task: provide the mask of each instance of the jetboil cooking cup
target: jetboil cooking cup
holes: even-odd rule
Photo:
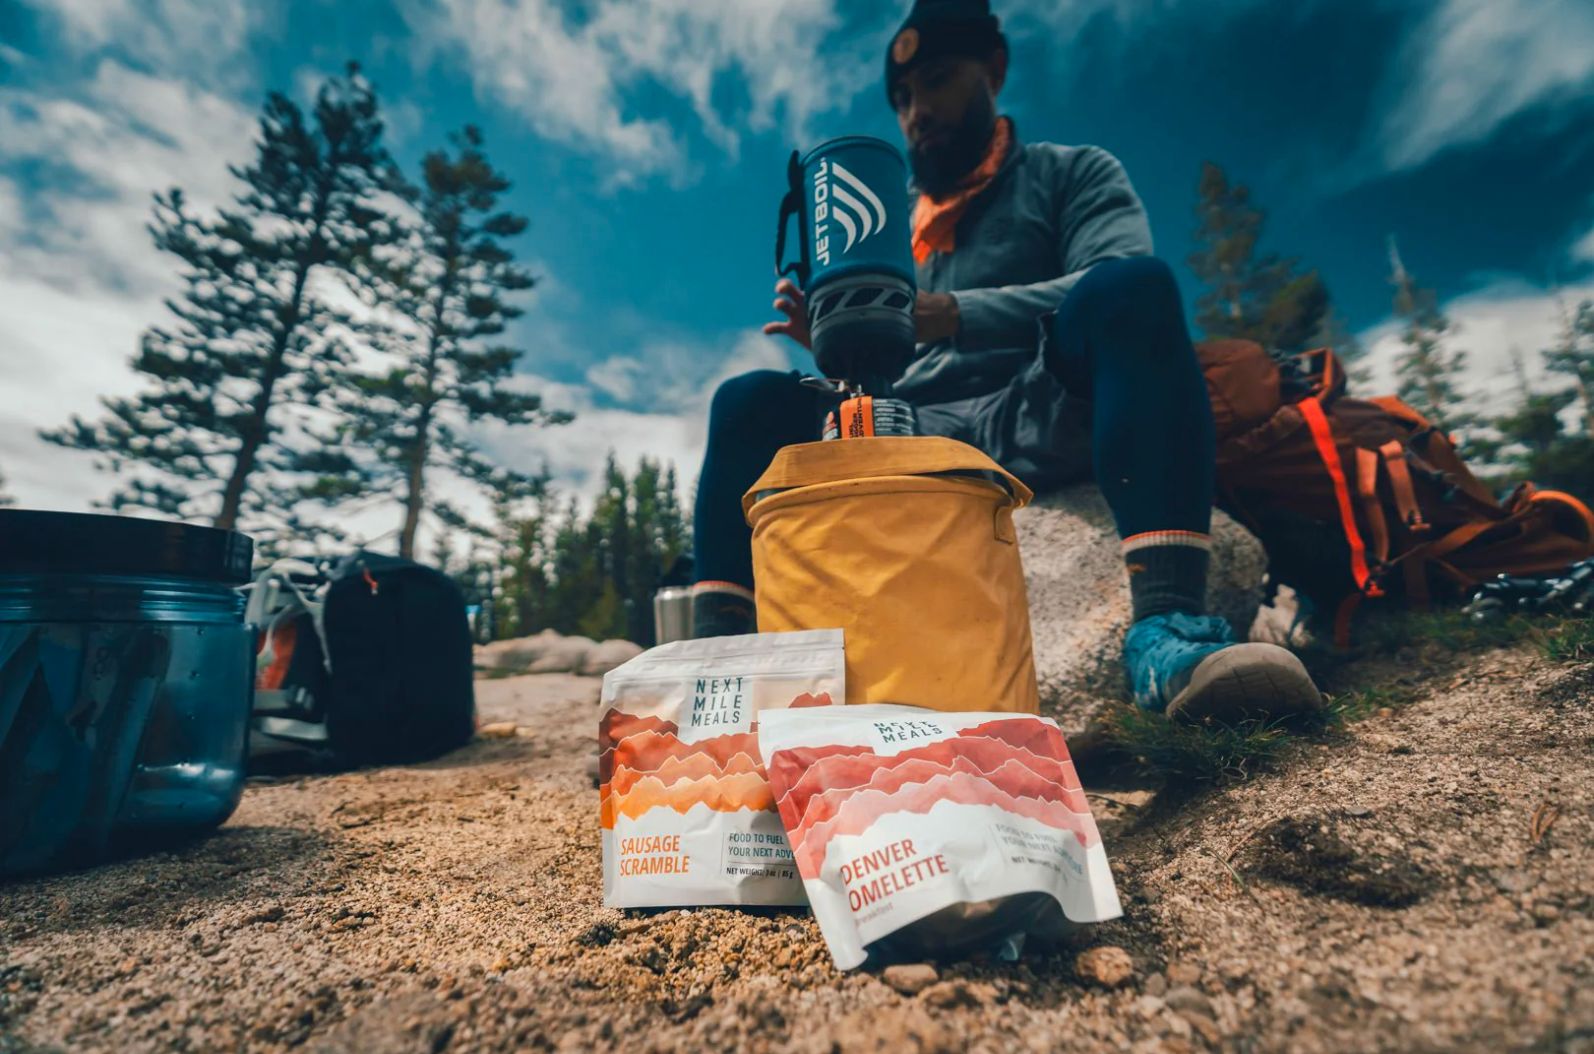
[[[0,509],[0,877],[94,863],[123,845],[146,845],[215,827],[233,812],[242,791],[253,674],[253,634],[243,621],[243,599],[234,587],[248,580],[253,542],[237,532],[136,518]]]
[[[849,382],[871,396],[890,396],[890,386],[910,362],[914,351],[913,309],[916,287],[910,235],[911,221],[905,161],[894,146],[873,137],[851,136],[829,140],[802,156],[793,151],[788,167],[788,189],[781,206],[775,252],[777,273],[794,277],[806,295],[813,353],[826,377]],[[787,229],[793,215],[799,222],[799,260],[785,261]]]

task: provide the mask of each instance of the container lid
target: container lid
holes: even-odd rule
[[[51,573],[180,576],[238,585],[250,580],[254,541],[244,533],[184,523],[123,516],[0,508],[0,573]]]

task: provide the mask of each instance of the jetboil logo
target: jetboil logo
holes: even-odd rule
[[[887,213],[879,197],[845,167],[822,157],[815,171],[813,187],[814,213],[814,255],[820,265],[829,265],[831,256],[831,221],[840,226],[845,235],[845,244],[839,251],[844,253],[882,229],[887,221]]]

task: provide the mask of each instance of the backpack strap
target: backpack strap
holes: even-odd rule
[[[1367,596],[1376,597],[1384,595],[1368,565],[1366,548],[1356,523],[1349,487],[1330,423],[1325,414],[1319,397],[1313,396],[1297,404],[1311,433],[1315,446],[1334,487],[1343,530],[1350,548],[1351,572],[1358,590]]]
[[[1594,514],[1581,500],[1562,492],[1546,490],[1526,492],[1521,500],[1513,502],[1509,515],[1505,519],[1473,521],[1463,525],[1402,557],[1406,559],[1410,557],[1438,561],[1473,541],[1488,530],[1515,521],[1528,512],[1537,504],[1563,504],[1573,509],[1588,526],[1590,539],[1594,539]],[[1469,577],[1456,570],[1457,577],[1464,579]]]
[[[1403,525],[1410,536],[1421,540],[1431,529],[1431,524],[1424,519],[1420,505],[1417,500],[1411,470],[1407,460],[1405,446],[1398,440],[1390,440],[1379,448],[1378,452],[1387,468],[1395,503]],[[1407,601],[1421,609],[1428,607],[1430,597],[1424,558],[1405,560],[1402,567]]]
[[[1323,401],[1331,401],[1344,393],[1348,379],[1343,366],[1334,351],[1328,347],[1321,347],[1300,353],[1295,357],[1304,362],[1306,371],[1317,375],[1312,382],[1313,397]]]
[[[1388,561],[1390,544],[1390,539],[1385,516],[1377,494],[1378,473],[1380,458],[1378,451],[1358,447],[1356,451],[1357,463],[1357,486],[1362,508],[1372,536],[1372,556],[1376,564],[1381,565]]]
[[[1406,459],[1405,448],[1399,440],[1391,440],[1379,447],[1379,453],[1386,464],[1397,509],[1406,530],[1414,534],[1423,535],[1429,531],[1430,525],[1423,517],[1421,508],[1416,497],[1411,471]]]
[[[1541,503],[1560,505],[1570,508],[1583,522],[1585,526],[1584,539],[1594,544],[1594,512],[1583,502],[1569,493],[1553,490],[1540,490],[1535,488],[1527,493],[1526,500],[1529,505]]]

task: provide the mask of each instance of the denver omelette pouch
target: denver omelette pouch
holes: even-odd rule
[[[1048,718],[1007,712],[951,713],[891,704],[869,704],[818,711],[767,714],[758,740],[776,802],[817,920],[838,968],[929,958],[957,958],[980,950],[1015,958],[1027,942],[1051,943],[1080,923],[1105,921],[1122,914],[1107,857],[1061,733]]]

